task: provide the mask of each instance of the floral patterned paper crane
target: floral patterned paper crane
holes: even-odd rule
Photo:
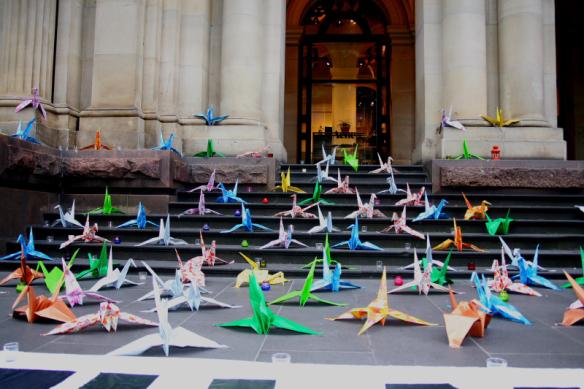
[[[206,250],[202,232],[200,230],[200,235],[202,255],[200,258],[202,258],[203,262],[210,266],[215,266],[215,260],[225,264],[231,264],[235,261],[228,262],[216,257],[216,242],[217,241],[213,240],[210,248]],[[195,260],[200,257],[194,257]]]
[[[453,244],[459,251],[463,251],[463,248],[470,248],[476,251],[485,252],[485,250],[482,250],[475,246],[470,244],[463,243],[462,239],[461,228],[457,227],[456,223],[455,218],[453,218],[454,224],[454,240],[450,239],[443,242],[437,246],[432,249],[435,250],[444,250],[448,248]]]
[[[180,215],[197,215],[203,216],[206,214],[214,214],[220,216],[225,216],[213,210],[206,208],[206,206],[204,194],[202,188],[200,192],[200,197],[198,205],[198,207],[189,209],[181,213],[179,216],[180,218]]]
[[[305,211],[319,204],[320,203],[316,203],[303,208],[296,204],[296,193],[291,196],[293,199],[293,204],[291,210],[281,212],[274,215],[276,217],[290,216],[294,218],[297,216],[301,216],[305,218],[316,218],[316,215],[307,212]]]
[[[271,146],[269,144],[263,148],[259,151],[255,152],[250,151],[236,156],[236,158],[250,157],[255,158],[266,158],[266,156],[260,155],[263,153],[269,150]]]
[[[391,231],[393,228],[396,234],[403,232],[405,232],[409,234],[425,240],[425,237],[420,233],[412,229],[406,225],[406,206],[404,206],[401,216],[398,218],[397,212],[393,212],[392,221],[395,223],[379,232],[384,233]]]
[[[97,224],[90,228],[89,225],[89,215],[87,215],[86,222],[83,231],[82,235],[78,235],[71,238],[65,242],[60,245],[60,250],[66,247],[72,243],[78,240],[82,240],[86,243],[102,243],[106,242],[111,243],[108,239],[97,236],[96,233],[98,230]]]
[[[339,170],[338,168],[338,174],[337,187],[329,190],[330,191],[325,192],[325,194],[337,193],[344,194],[348,194],[346,193],[352,194],[356,193],[356,190],[349,187],[349,175],[346,175],[344,180],[341,180],[340,168]]]
[[[485,204],[493,205],[484,199],[480,206],[472,206],[464,194],[462,193],[466,203],[468,209],[465,214],[465,220],[474,219],[485,219],[488,208]]]
[[[441,110],[442,116],[441,127],[449,127],[456,128],[460,130],[466,131],[465,127],[458,121],[454,120],[453,121],[451,117],[452,113],[452,107],[451,105],[449,114],[447,116],[444,109]]]
[[[84,297],[104,301],[110,303],[118,303],[121,301],[116,301],[106,297],[90,291],[83,291],[75,277],[71,271],[69,266],[66,265],[64,259],[62,259],[62,266],[64,275],[66,290],[66,294],[58,298],[62,301],[67,300],[70,306],[72,307],[76,304],[83,305],[83,301]]]
[[[205,275],[202,271],[203,259],[201,256],[195,257],[187,261],[184,266],[182,262],[177,250],[175,248],[175,251],[179,265],[179,267],[181,274],[181,279],[183,283],[193,282],[200,286],[205,287]]]
[[[209,181],[206,185],[202,185],[193,189],[192,189],[187,192],[193,192],[197,190],[209,191],[209,192],[213,190],[218,190],[222,189],[219,187],[215,187],[214,185],[216,170],[214,170],[210,177]]]
[[[38,88],[32,88],[31,90],[33,93],[32,98],[21,97],[20,99],[25,100],[15,108],[15,113],[17,113],[29,105],[32,104],[32,107],[36,109],[38,108],[40,109],[45,120],[46,122],[47,120],[47,115],[45,110],[43,106],[40,102],[38,94]]]
[[[392,168],[391,162],[394,159],[390,156],[388,156],[387,163],[384,163],[379,153],[378,152],[378,156],[380,163],[380,168],[370,171],[369,174],[374,173],[400,173],[400,171],[394,168]]]
[[[376,194],[371,194],[370,201],[367,203],[363,204],[359,194],[358,190],[356,190],[356,194],[358,203],[358,210],[353,212],[344,218],[355,218],[358,216],[365,217],[371,219],[375,216],[381,218],[387,218],[381,211],[374,209],[374,201],[376,198]]]
[[[294,229],[292,224],[289,227],[287,232],[284,228],[282,217],[280,223],[279,235],[278,239],[270,242],[263,246],[259,250],[273,247],[279,245],[287,250],[292,242],[305,247],[309,247],[295,239],[292,239],[292,234]]]
[[[493,266],[494,270],[494,279],[487,282],[488,287],[493,291],[498,293],[502,291],[509,291],[529,295],[541,297],[542,295],[536,291],[522,283],[517,283],[509,278],[505,258],[504,250],[502,247],[501,252],[501,266],[499,266],[498,260],[494,260]]]
[[[419,192],[420,193],[415,194],[417,193],[412,194],[409,187],[409,184],[407,184],[406,199],[403,199],[399,201],[394,205],[398,206],[405,205],[414,206],[425,205],[425,201],[421,201],[422,197],[423,196],[425,191],[425,187],[422,187]]]

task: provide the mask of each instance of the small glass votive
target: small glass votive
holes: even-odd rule
[[[122,151],[122,146],[118,146],[117,149],[118,151]]]
[[[405,249],[408,250],[412,249],[411,248],[411,244],[410,243],[406,243],[405,245]]]
[[[147,278],[147,272],[139,272],[139,279],[142,280],[146,280]]]
[[[74,150],[75,153],[78,153],[78,147],[79,146],[75,145]]]
[[[269,153],[268,156],[268,158],[273,158],[273,154],[271,153]]]
[[[476,270],[476,266],[475,263],[468,263],[468,270],[472,270],[472,271]]]
[[[306,161],[302,160],[301,159],[300,164],[305,164],[305,162]]]
[[[261,259],[262,258],[255,258],[255,262],[260,265],[258,266],[261,268],[266,268],[267,266],[267,265],[266,261]]]
[[[275,363],[290,363],[291,359],[291,355],[290,354],[282,353],[277,353],[272,355],[272,362]]]
[[[195,239],[195,246],[200,246],[201,242],[200,243],[200,239]]]
[[[252,192],[253,188],[251,187],[247,187],[247,192],[250,193]]]
[[[303,168],[302,171],[304,173],[308,172],[307,171],[307,169]]]
[[[381,202],[380,201],[379,199],[375,199],[374,201],[374,205],[377,206],[379,206]]]
[[[316,243],[316,249],[318,250],[322,250],[323,248],[323,244],[321,243]]]
[[[49,242],[53,242],[54,238],[54,236],[47,236],[47,241]]]
[[[50,224],[48,220],[45,220],[43,224],[44,227],[49,227],[50,225]]]
[[[18,356],[19,348],[19,344],[16,342],[12,342],[10,343],[4,344],[3,348],[5,356],[5,361],[8,362],[14,362],[17,360]]]
[[[367,231],[367,226],[362,226],[361,231],[362,233],[366,233]]]
[[[113,221],[108,221],[108,227],[110,227],[110,229],[113,225]]]
[[[455,229],[453,228],[450,229],[451,234],[454,234]]]
[[[377,270],[382,270],[383,265],[382,261],[378,261],[377,260],[376,265]]]
[[[487,367],[490,368],[498,368],[507,367],[507,365],[508,365],[506,360],[501,358],[488,358],[486,362],[487,362]]]

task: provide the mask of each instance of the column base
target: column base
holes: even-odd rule
[[[265,126],[261,125],[216,125],[212,126],[200,125],[184,125],[182,130],[183,134],[182,146],[185,157],[207,150],[207,144],[209,139],[213,140],[214,147],[215,151],[231,157],[241,154],[248,151],[258,151],[265,147],[269,142],[268,137],[268,132]],[[270,150],[269,152],[277,155]]]
[[[97,130],[101,128],[101,140],[103,144],[113,148],[133,149],[144,148],[144,123],[143,114],[135,109],[91,109],[81,112],[80,123],[76,138],[76,144],[80,148],[94,143]]]

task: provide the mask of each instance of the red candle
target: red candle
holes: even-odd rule
[[[269,199],[268,201],[267,197],[263,199],[263,203],[266,204],[270,203],[269,202]]]
[[[473,270],[473,272],[476,268],[475,263],[469,263],[468,266],[468,270]]]
[[[397,276],[394,281],[394,283],[396,286],[400,286],[403,285],[403,280],[401,276]]]

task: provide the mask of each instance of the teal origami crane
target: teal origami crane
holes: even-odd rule
[[[118,213],[125,214],[122,211],[112,206],[112,201],[111,197],[108,193],[108,188],[106,185],[106,190],[105,194],[104,203],[103,207],[98,208],[94,210],[84,213],[85,214],[105,214]]]
[[[33,137],[30,137],[29,134],[33,123],[35,122],[36,118],[33,118],[28,124],[25,130],[23,132],[22,127],[22,120],[20,120],[19,125],[15,134],[10,135],[10,137],[12,137],[32,142],[37,144],[41,144],[38,140]]]
[[[271,229],[266,227],[259,224],[253,223],[251,218],[250,211],[246,208],[242,202],[242,209],[241,213],[242,223],[235,226],[231,229],[226,231],[222,231],[221,233],[229,233],[234,231],[240,228],[244,228],[244,231],[253,232],[253,227],[255,227],[270,231],[274,231]]]
[[[218,155],[224,158],[226,157],[222,154],[214,151],[213,141],[210,138],[208,141],[207,150],[205,151],[200,152],[192,156],[195,157],[212,157],[216,155]]]
[[[350,229],[352,229],[351,236],[350,240],[342,242],[331,247],[334,248],[344,245],[348,245],[351,251],[356,249],[363,250],[373,250],[384,251],[383,249],[369,242],[361,242],[359,238],[359,233],[358,216],[355,219],[355,224],[348,227]]]
[[[490,218],[485,212],[486,219],[487,217],[486,227],[490,235],[506,235],[509,231],[510,223],[516,219],[509,218],[510,212],[510,208],[505,219],[501,218],[495,219],[493,222]]]
[[[358,158],[358,153],[357,148],[358,150],[358,144],[355,148],[354,154],[352,155],[348,155],[345,148],[343,148],[344,155],[344,159],[342,163],[350,165],[355,169],[353,170],[358,171],[358,167],[359,163]]]
[[[322,192],[322,187],[318,181],[315,184],[315,188],[312,197],[303,201],[298,203],[298,205],[302,205],[311,201],[315,203],[319,202],[323,204],[333,205],[336,204],[332,202],[324,199],[320,197]]]
[[[450,217],[444,213],[442,213],[442,209],[445,203],[449,203],[444,199],[442,199],[438,207],[434,205],[430,205],[427,198],[427,193],[424,193],[425,197],[425,201],[424,203],[425,207],[425,211],[419,214],[412,222],[420,221],[424,219],[450,219]]]
[[[168,141],[164,141],[162,130],[160,131],[160,135],[159,146],[157,147],[151,148],[151,150],[169,150],[174,152],[181,156],[181,158],[184,158],[182,154],[179,151],[172,147],[173,139],[175,135],[171,134],[169,139]]]
[[[584,276],[582,277],[577,278],[574,280],[577,284],[581,285],[584,285]],[[582,262],[583,273],[584,275],[584,251],[581,246],[580,249],[580,250]],[[568,288],[572,286],[570,282],[569,282],[566,284],[561,286],[562,289]]]
[[[515,276],[511,277],[511,281],[515,279],[520,278],[522,284],[527,285],[536,285],[545,287],[549,288],[553,290],[562,290],[550,281],[543,277],[537,275],[538,265],[538,254],[539,244],[536,248],[533,261],[532,263],[526,263],[525,259],[521,257],[518,260],[520,274]]]
[[[330,268],[328,259],[323,262],[323,279],[313,282],[310,288],[310,292],[321,289],[328,290],[332,290],[333,292],[337,292],[341,289],[359,289],[364,287],[348,282],[340,280],[341,273],[341,269],[342,265],[337,262],[334,273]],[[326,258],[326,250],[327,249],[323,248],[323,258]],[[315,264],[314,262],[313,269],[314,269]]]
[[[224,203],[233,203],[238,202],[247,204],[247,202],[237,196],[238,188],[238,177],[237,179],[233,190],[226,190],[225,186],[221,183],[216,186],[222,190],[222,195],[215,200],[215,202]]]
[[[453,158],[454,160],[460,159],[464,157],[464,159],[469,159],[474,158],[482,160],[484,160],[484,159],[476,155],[470,153],[468,147],[466,139],[464,139],[463,142],[463,154]]]
[[[138,208],[137,218],[124,223],[114,228],[121,228],[130,227],[135,225],[138,228],[146,228],[146,224],[150,224],[156,227],[161,227],[157,224],[146,220],[146,214],[145,209],[141,203],[140,201]]]
[[[101,253],[99,257],[94,259],[90,253],[88,253],[90,268],[81,272],[75,276],[76,279],[80,279],[86,276],[90,275],[94,278],[97,278],[105,276],[108,274],[108,255],[106,242],[104,242],[102,248]],[[119,263],[112,263],[112,266],[119,266]]]
[[[214,124],[223,120],[229,116],[229,115],[222,116],[218,117],[214,117],[214,109],[212,105],[207,111],[206,115],[204,114],[195,114],[192,116],[202,118],[206,121],[208,125],[214,125]]]
[[[34,258],[45,259],[53,261],[54,259],[41,252],[35,250],[34,243],[33,231],[31,226],[29,237],[29,241],[27,244],[23,235],[19,235],[17,242],[21,244],[22,250],[12,254],[10,254],[4,257],[0,258],[0,260],[10,259],[17,258],[21,257],[23,251],[26,258]]]

